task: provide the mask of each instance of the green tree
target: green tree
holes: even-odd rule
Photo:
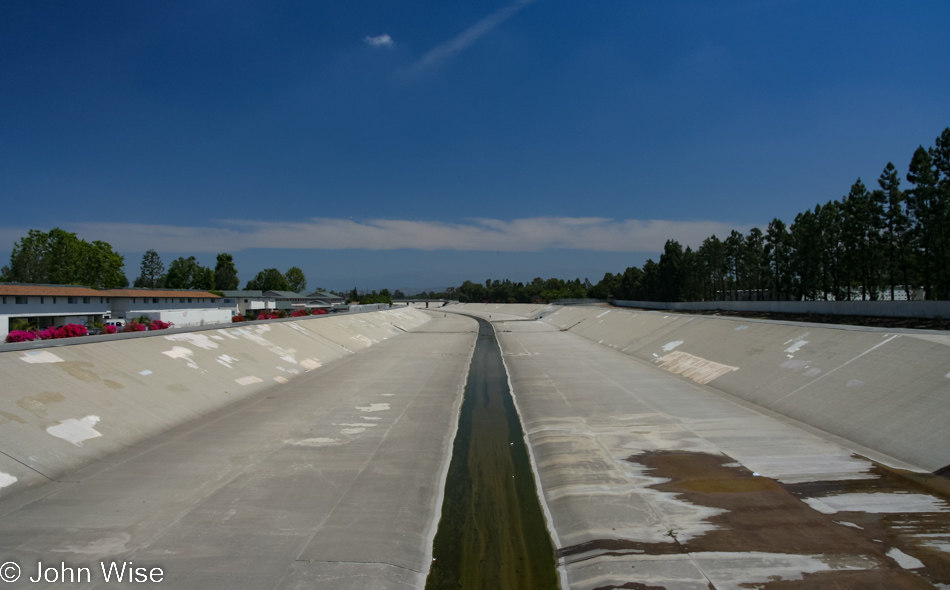
[[[123,271],[124,263],[123,257],[114,251],[108,243],[100,241],[89,243],[78,238],[75,234],[55,227],[47,233],[37,230],[31,230],[15,244],[11,254],[10,265],[2,271],[8,281],[57,284],[80,284],[96,287],[112,287],[128,284]]]
[[[293,266],[284,275],[290,291],[301,293],[306,289],[306,279],[304,273],[300,268]]]
[[[140,276],[134,280],[134,287],[149,288],[159,288],[164,286],[164,265],[158,253],[154,249],[149,249],[143,256],[140,268]]]
[[[233,290],[237,289],[239,282],[236,268],[234,264],[232,255],[225,253],[221,253],[217,255],[216,264],[214,271],[214,289],[221,290]]]
[[[291,290],[286,278],[280,271],[274,268],[270,268],[259,272],[252,280],[247,283],[246,289],[251,290],[269,291],[273,290],[280,291],[289,291]]]
[[[172,289],[199,289],[206,290],[214,288],[214,274],[211,269],[200,265],[193,255],[187,258],[179,257],[170,264],[165,279],[165,287]]]
[[[884,216],[885,225],[883,240],[887,280],[890,290],[891,301],[895,298],[895,289],[898,284],[903,284],[906,298],[911,299],[910,282],[911,262],[913,258],[911,234],[911,223],[904,206],[905,195],[900,186],[900,179],[893,163],[888,163],[878,180],[881,195],[877,198],[887,204]]]
[[[765,239],[766,245],[766,252],[768,257],[772,276],[771,289],[773,299],[781,298],[788,299],[790,295],[792,287],[790,239],[786,224],[778,218],[774,218],[768,226]]]

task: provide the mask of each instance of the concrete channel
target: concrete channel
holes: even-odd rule
[[[409,309],[0,353],[0,564],[19,563],[24,577],[8,586],[107,588],[102,563],[163,570],[163,583],[175,588],[423,588],[429,572],[453,445],[479,330],[470,314],[491,322],[505,365],[563,588],[595,590],[614,588],[657,589],[950,588],[950,487],[933,472],[950,464],[950,337],[946,333],[872,330],[688,316],[593,307],[465,304],[429,312]],[[51,576],[90,569],[88,583],[30,582],[41,562]]]

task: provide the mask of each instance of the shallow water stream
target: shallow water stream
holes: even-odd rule
[[[521,425],[513,403],[499,346],[490,323],[477,317],[479,331],[460,414],[460,420],[447,479],[441,519],[434,543],[432,564],[425,588],[543,589],[559,588],[554,551],[539,501]]]

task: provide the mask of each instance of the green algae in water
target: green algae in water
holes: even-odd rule
[[[491,324],[479,318],[479,333],[466,387],[446,485],[441,518],[434,542],[432,562],[426,585],[427,590],[470,588],[501,589],[555,589],[559,587],[554,550],[539,501],[522,429],[508,386],[507,375]]]

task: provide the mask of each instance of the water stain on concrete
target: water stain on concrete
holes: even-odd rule
[[[600,539],[560,549],[557,554],[564,564],[610,555],[724,552],[747,553],[756,552],[818,556],[829,565],[828,571],[804,573],[801,580],[784,580],[778,577],[740,587],[776,589],[825,588],[933,588],[935,584],[950,584],[950,554],[941,548],[950,541],[950,512],[884,512],[838,511],[828,515],[812,508],[805,499],[846,494],[891,494],[897,511],[902,497],[928,494],[942,501],[950,497],[950,487],[943,478],[926,474],[908,474],[868,461],[873,466],[867,479],[783,484],[770,478],[758,476],[726,456],[684,451],[659,451],[630,456],[626,460],[645,466],[650,476],[668,480],[649,487],[676,495],[679,500],[723,510],[707,520],[717,528],[681,542],[671,530],[672,542],[654,543],[614,539]],[[924,565],[911,570],[902,568],[895,555],[905,555]],[[851,567],[862,562],[867,565],[847,570],[835,568],[841,565]]]
[[[176,383],[166,385],[166,390],[177,393],[182,393],[190,391],[185,385]]]
[[[25,396],[17,401],[17,405],[33,414],[38,418],[44,419],[46,416],[49,404],[62,402],[65,401],[65,397],[58,393],[45,391],[33,396]]]
[[[111,389],[117,390],[120,389],[124,389],[124,385],[115,381],[106,379],[102,381],[105,385]]]
[[[72,376],[82,381],[91,383],[100,381],[100,377],[94,372],[90,370],[94,365],[88,362],[74,361],[64,361],[56,365],[61,368]]]
[[[24,424],[27,422],[15,414],[2,411],[0,411],[0,423],[11,422],[16,422]]]

